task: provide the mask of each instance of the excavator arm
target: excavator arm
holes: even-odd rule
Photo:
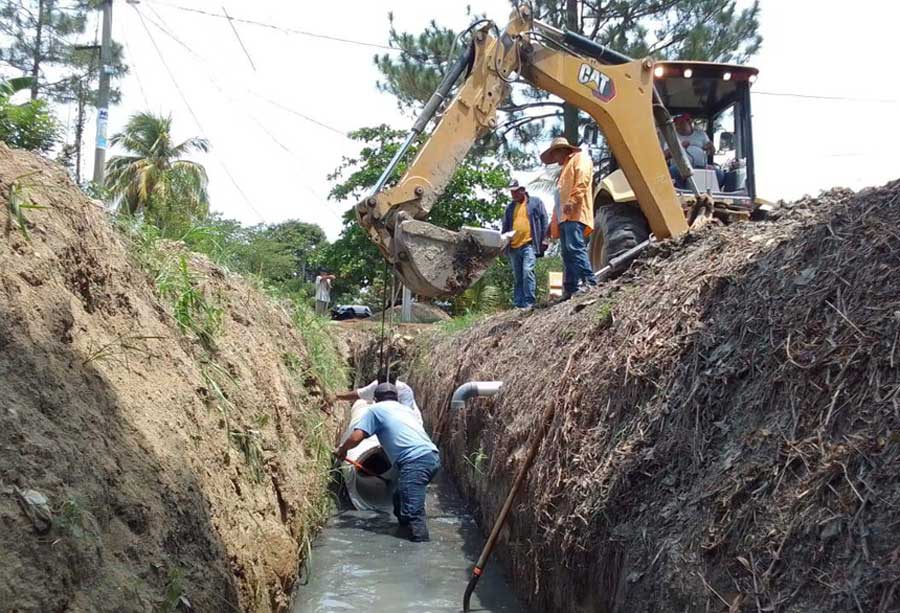
[[[358,220],[406,286],[419,295],[433,297],[457,294],[476,281],[510,240],[495,230],[464,228],[455,233],[423,221],[473,144],[496,125],[497,107],[507,98],[512,74],[585,110],[601,127],[613,154],[619,162],[657,239],[685,233],[687,225],[657,138],[657,125],[661,128],[685,178],[692,174],[676,138],[671,119],[654,94],[651,60],[631,60],[580,37],[532,21],[530,8],[524,5],[515,9],[503,33],[490,21],[476,30],[470,47],[451,68],[368,197],[357,204]],[[406,152],[441,107],[454,84],[465,73],[465,79],[433,131],[397,183],[383,189]]]

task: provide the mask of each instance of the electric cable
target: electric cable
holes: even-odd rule
[[[206,133],[197,115],[194,111],[178,82],[165,59],[160,48],[153,37],[144,19],[143,15],[136,5],[131,5],[135,10],[146,33],[158,55],[175,88],[201,132]],[[247,195],[238,183],[222,159],[216,156],[216,159],[230,181],[249,207],[260,219],[265,224],[265,219],[252,203]]]

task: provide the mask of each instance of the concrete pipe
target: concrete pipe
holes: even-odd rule
[[[387,483],[375,476],[367,474],[349,463],[342,463],[341,470],[343,478],[350,500],[356,509],[383,512],[393,512],[393,496],[396,486],[397,471],[392,465],[383,450],[377,436],[372,436],[365,439],[356,447],[348,451],[347,458],[363,466],[368,471],[385,479]],[[364,400],[358,400],[352,406],[348,425],[341,438],[341,444],[350,435],[356,424],[368,410],[370,403]]]

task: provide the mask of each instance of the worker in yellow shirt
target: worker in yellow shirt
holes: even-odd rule
[[[514,180],[507,187],[511,193],[512,200],[505,210],[502,228],[503,233],[512,231],[514,234],[508,247],[507,252],[514,277],[514,290],[513,303],[516,308],[529,309],[536,303],[536,282],[534,269],[537,257],[542,257],[546,248],[546,240],[548,225],[547,213],[541,200],[528,194],[526,187]]]
[[[572,145],[563,137],[553,138],[550,145],[541,155],[541,161],[546,165],[559,164],[562,168],[558,182],[558,198],[550,225],[550,236],[560,240],[560,249],[564,267],[563,286],[563,299],[567,299],[581,289],[597,285],[587,254],[586,241],[593,229],[594,221],[592,201],[593,185],[593,164],[589,154]]]

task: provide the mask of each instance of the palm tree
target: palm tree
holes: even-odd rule
[[[119,211],[159,218],[169,210],[194,218],[204,217],[208,212],[207,173],[201,164],[182,158],[192,152],[208,152],[210,143],[204,138],[192,137],[176,145],[172,144],[172,116],[159,116],[146,112],[132,115],[122,132],[112,136],[110,142],[123,147],[128,154],[112,157],[107,164],[106,185],[117,199]]]

